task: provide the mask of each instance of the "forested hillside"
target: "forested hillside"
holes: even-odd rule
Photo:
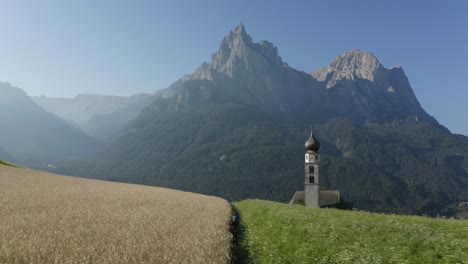
[[[360,209],[384,212],[454,215],[458,210],[457,206],[460,201],[468,201],[467,138],[452,134],[442,126],[421,107],[402,68],[398,67],[386,68],[371,53],[355,50],[341,54],[329,65],[309,74],[291,68],[279,57],[277,48],[267,41],[254,43],[241,24],[226,36],[209,63],[205,63],[189,75],[174,83],[125,128],[124,133],[103,153],[95,159],[67,165],[59,169],[68,174],[163,186],[222,196],[231,200],[257,198],[285,201],[289,200],[295,191],[303,188],[303,146],[312,124],[323,146],[322,181],[325,188],[340,189],[343,199]]]

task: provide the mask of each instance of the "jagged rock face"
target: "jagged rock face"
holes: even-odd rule
[[[321,82],[327,82],[326,89],[333,87],[340,81],[344,79],[349,80],[361,79],[380,84],[388,84],[385,69],[380,63],[375,56],[368,52],[364,52],[359,50],[352,50],[344,53],[340,55],[328,66],[322,68],[311,74]]]
[[[236,90],[230,91],[230,95],[240,95],[241,92],[254,94],[261,97],[272,97],[272,94],[277,93],[278,87],[281,81],[277,76],[281,76],[281,72],[285,70],[286,66],[278,55],[277,48],[267,41],[262,41],[259,43],[254,43],[251,37],[247,34],[243,25],[239,25],[235,30],[230,32],[223,40],[218,51],[212,55],[211,62],[203,65],[193,73],[192,79],[206,79],[221,82],[225,82],[226,78],[233,82]]]
[[[227,74],[231,78],[240,73],[242,74],[249,73],[261,73],[270,68],[275,67],[283,67],[284,65],[281,59],[278,55],[278,50],[273,44],[267,41],[262,41],[259,43],[253,43],[252,38],[247,34],[243,25],[239,25],[235,30],[230,32],[223,40],[218,51],[212,56],[211,64],[211,68],[218,72]]]
[[[313,123],[321,142],[324,161],[324,186],[340,189],[346,200],[356,202],[357,208],[406,213],[410,212],[427,213],[449,204],[454,197],[466,197],[466,162],[462,164],[467,142],[454,138],[426,114],[419,104],[402,69],[398,67],[385,69],[372,54],[357,50],[342,54],[329,65],[311,74],[307,74],[288,67],[280,58],[276,49],[268,42],[253,43],[241,25],[226,36],[211,61],[203,64],[191,75],[185,76],[157,95],[156,101],[146,108],[100,160],[105,166],[97,170],[96,176],[181,189],[217,195],[236,200],[254,197],[275,200],[287,200],[296,189],[303,188],[303,180],[297,176],[303,173],[300,162],[305,136],[304,129]],[[318,151],[318,145],[310,144],[310,150]],[[444,197],[444,192],[452,192],[458,195]],[[220,160],[225,155],[230,158]]]
[[[435,121],[422,108],[417,100],[401,67],[394,67],[387,69],[383,66],[373,54],[359,50],[352,50],[339,55],[330,65],[321,68],[310,74],[315,78],[321,82],[322,88],[327,90],[327,107],[341,116],[349,116],[356,120],[368,123],[383,122],[390,121],[395,118],[403,118],[409,115],[413,115],[430,120]]]
[[[398,94],[400,98],[404,98],[409,107],[416,108],[422,109],[422,108],[417,99],[410,85],[409,81],[402,68],[398,66],[392,68],[387,69],[387,74],[389,81],[390,86],[388,87],[387,92],[394,93]]]
[[[341,54],[330,64],[310,74],[295,70],[282,61],[275,46],[267,41],[253,42],[251,37],[247,34],[244,26],[240,25],[224,37],[217,52],[212,55],[211,61],[203,64],[190,75],[185,76],[170,86],[164,93],[164,106],[150,106],[158,112],[167,110],[188,111],[195,105],[211,100],[234,101],[249,105],[253,105],[268,112],[289,116],[301,116],[312,119],[318,122],[325,121],[331,117],[346,116],[357,122],[364,123],[390,122],[395,119],[405,118],[410,115],[436,122],[420,106],[402,69],[398,67],[386,69],[372,53],[355,50]]]
[[[177,99],[173,99],[172,109],[181,110],[187,110],[194,101],[211,99],[234,100],[251,105],[256,105],[260,108],[270,111],[287,112],[295,112],[300,111],[298,106],[304,104],[305,98],[313,93],[315,80],[306,74],[291,68],[283,62],[276,47],[268,41],[253,42],[251,37],[246,32],[244,26],[240,25],[223,39],[217,52],[213,54],[210,62],[202,64],[192,75],[185,76],[170,86],[169,90],[177,91],[174,95]]]

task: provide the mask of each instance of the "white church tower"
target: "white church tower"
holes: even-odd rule
[[[319,208],[320,206],[320,168],[319,170],[320,155],[318,152],[320,145],[319,141],[314,137],[312,127],[311,132],[309,139],[305,143],[306,152],[305,157],[305,177],[304,202],[306,207],[310,207]]]

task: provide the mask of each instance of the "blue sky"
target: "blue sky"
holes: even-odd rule
[[[419,100],[425,109],[453,132],[468,135],[468,37],[468,1],[265,1],[180,0],[164,1],[47,1],[20,1],[1,1],[0,32],[0,81],[10,83],[25,90],[28,94],[67,97],[72,97],[79,93],[94,93],[124,95],[153,91],[166,87],[183,75],[190,73],[216,51],[223,37],[242,21],[254,41],[269,40],[276,45],[283,60],[296,69],[310,72],[329,63],[342,52],[357,48],[372,52],[385,67],[402,65]]]

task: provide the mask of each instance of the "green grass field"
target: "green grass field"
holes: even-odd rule
[[[240,228],[237,240],[237,253],[238,263],[392,263],[468,263],[468,220],[437,219],[413,216],[388,215],[356,211],[347,211],[332,209],[313,209],[259,200],[246,200],[233,203],[234,208],[240,215]]]
[[[13,167],[19,168],[20,166],[17,165],[6,161],[0,160],[0,165],[3,165]]]

